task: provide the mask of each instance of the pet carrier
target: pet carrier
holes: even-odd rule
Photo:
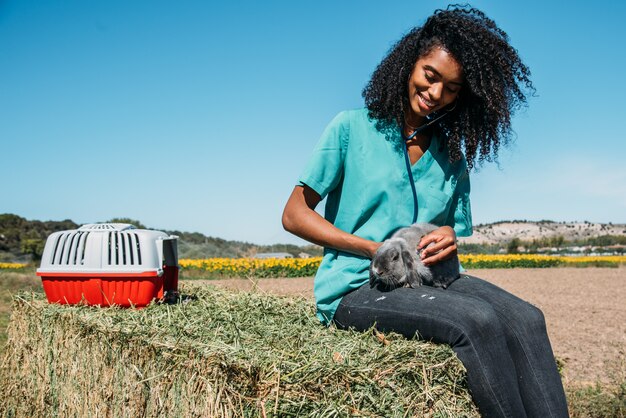
[[[37,274],[41,278],[48,301],[52,303],[71,304],[85,303],[89,305],[139,307],[145,306],[155,299],[161,299],[165,296],[177,295],[178,281],[177,237],[159,231],[136,229],[133,225],[127,224],[104,223],[83,225],[76,230],[55,232],[48,237]]]

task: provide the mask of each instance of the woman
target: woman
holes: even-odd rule
[[[440,227],[422,239],[418,247],[425,265],[431,265],[457,254],[456,237],[472,234],[468,171],[478,163],[495,158],[500,145],[509,138],[511,113],[526,101],[524,88],[532,89],[530,73],[508,41],[507,35],[479,10],[463,8],[436,11],[422,27],[415,28],[402,38],[381,62],[363,92],[367,109],[342,112],[329,124],[290,197],[283,213],[283,227],[296,235],[325,247],[325,254],[315,278],[314,291],[320,320],[327,325],[365,330],[375,325],[379,329],[450,345],[466,367],[469,387],[475,402],[484,416],[540,417],[567,416],[567,405],[540,309],[480,279],[463,274],[445,290],[428,287],[395,289],[384,293],[368,284],[368,266],[380,243],[399,228],[415,222],[432,222]],[[327,196],[324,219],[313,210]]]

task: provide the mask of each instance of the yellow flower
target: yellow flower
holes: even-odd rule
[[[18,263],[1,263],[0,261],[0,269],[20,269],[26,267],[26,264]]]
[[[220,276],[290,277],[307,276],[314,275],[323,257],[303,258],[288,258],[284,259],[270,258],[266,259],[244,258],[218,258],[196,259],[180,259],[179,264],[184,269],[193,269],[208,272]],[[551,267],[567,265],[591,265],[614,266],[621,264],[626,264],[626,256],[612,256],[572,257],[532,254],[462,254],[458,257],[465,268],[534,268]]]

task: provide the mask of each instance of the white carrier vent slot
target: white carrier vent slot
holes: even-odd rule
[[[111,225],[107,224],[103,224],[99,225],[95,225],[90,229],[95,230],[112,230],[116,229]]]
[[[85,248],[88,232],[78,231],[73,231],[61,234],[57,237],[50,259],[50,264],[55,265],[80,265],[84,264],[85,254]]]
[[[128,232],[124,231],[125,232],[108,232],[107,255],[107,261],[108,265],[142,265],[141,247],[139,237],[137,233]]]
[[[121,231],[135,229],[137,228],[133,225],[129,224],[115,223],[106,223],[102,224],[87,224],[82,226],[77,230],[82,231],[99,231],[103,232],[108,231]]]

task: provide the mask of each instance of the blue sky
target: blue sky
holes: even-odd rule
[[[361,91],[378,62],[400,36],[447,2],[427,0],[379,2],[373,1],[259,2],[161,1],[0,1],[0,213],[14,213],[29,219],[92,222],[127,216],[157,228],[197,231],[213,236],[263,244],[302,241],[281,230],[281,210],[325,125],[341,110],[362,107]],[[472,175],[472,200],[474,223],[519,219],[626,223],[626,136],[624,127],[626,84],[623,80],[626,2],[602,0],[592,2],[488,0],[469,2],[491,16],[506,31],[530,69],[538,93],[514,119],[515,143],[501,153],[499,167],[491,163]]]

